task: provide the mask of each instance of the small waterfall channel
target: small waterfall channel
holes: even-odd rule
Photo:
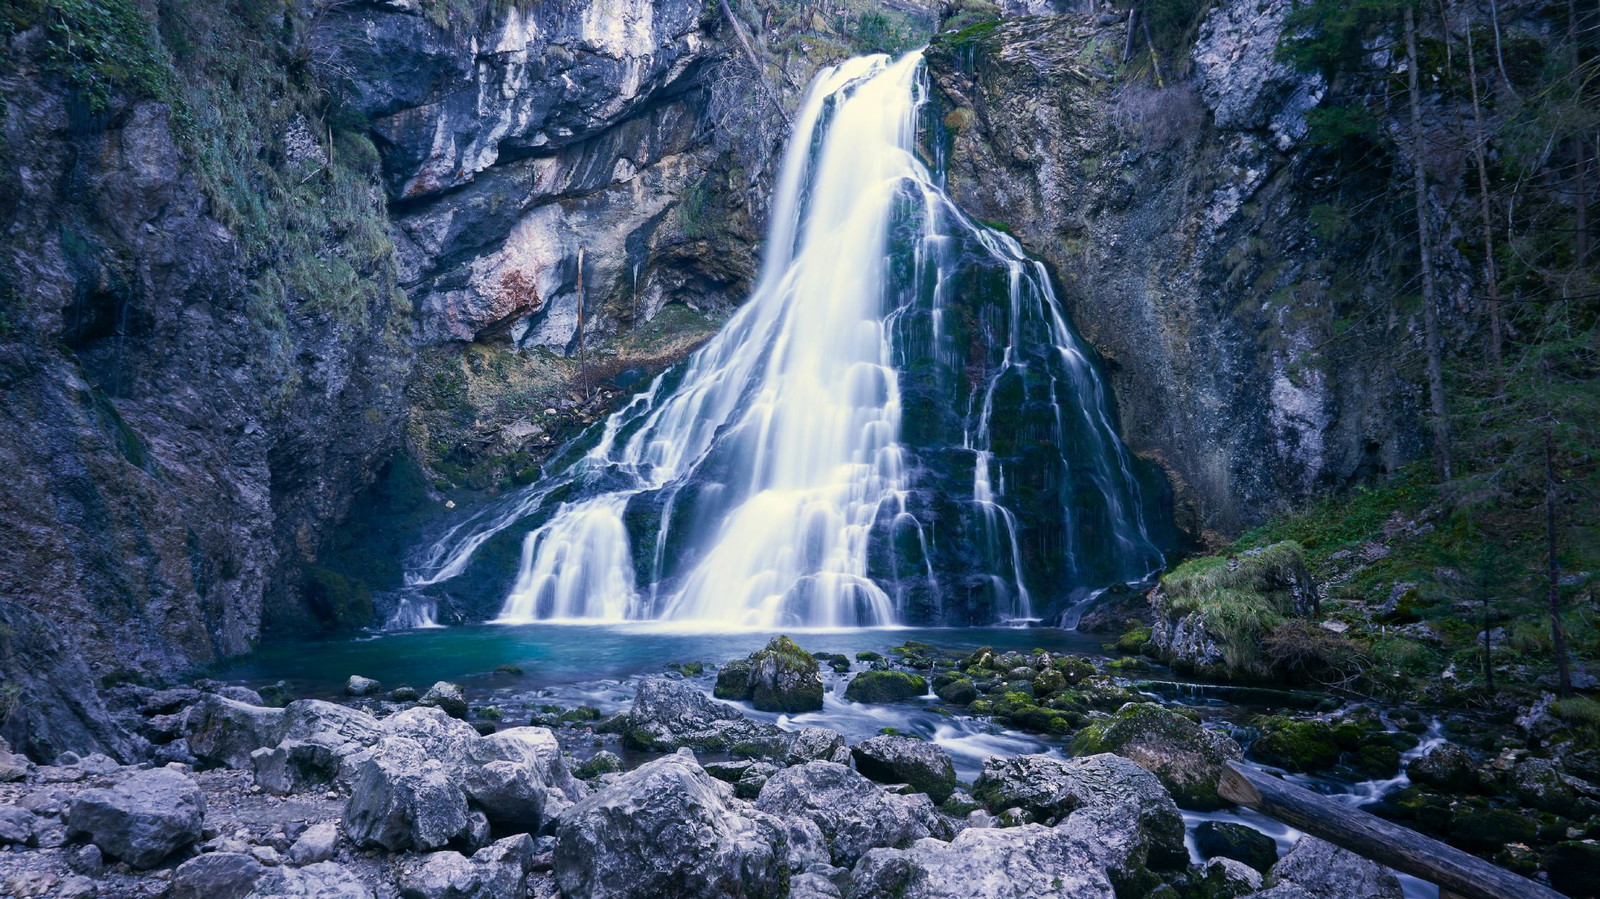
[[[507,531],[523,533],[519,566],[497,619],[505,623],[663,621],[720,629],[879,627],[906,624],[962,625],[1036,621],[1117,583],[1142,581],[1164,564],[1152,520],[1167,514],[1116,434],[1109,390],[1061,311],[1046,270],[1009,236],[962,213],[918,151],[918,129],[928,94],[919,53],[894,60],[882,55],[851,59],[821,72],[802,102],[778,183],[761,276],[751,296],[716,337],[605,420],[586,449],[568,448],[531,487],[459,524],[419,555],[406,579],[414,592],[466,575],[483,544]]]

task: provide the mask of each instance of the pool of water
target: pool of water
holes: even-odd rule
[[[217,670],[215,677],[255,685],[286,681],[296,696],[321,697],[339,695],[347,678],[353,674],[376,678],[390,688],[403,683],[421,688],[445,679],[472,687],[548,688],[662,672],[668,663],[706,662],[718,665],[761,649],[776,632],[691,632],[652,622],[620,624],[581,624],[476,625],[382,633],[363,638],[266,648],[251,657]],[[1051,628],[964,628],[936,629],[886,628],[819,631],[785,631],[807,650],[851,655],[863,650],[883,653],[912,639],[947,649],[969,650],[988,645],[1002,651],[1039,649],[1099,655],[1105,638]],[[524,673],[512,683],[494,671],[501,665],[516,665]]]

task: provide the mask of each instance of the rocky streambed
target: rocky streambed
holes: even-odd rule
[[[1414,737],[1377,712],[1301,712],[1247,719],[1237,706],[1208,705],[1200,688],[1158,702],[1159,683],[1133,665],[1061,652],[944,651],[913,641],[889,653],[807,653],[785,637],[722,665],[675,662],[654,675],[554,686],[461,689],[443,681],[422,692],[353,675],[341,700],[295,699],[214,682],[162,690],[124,686],[116,700],[152,747],[148,763],[123,766],[101,756],[64,756],[42,766],[9,752],[0,761],[0,894],[22,897],[584,897],[733,896],[850,897],[1393,897],[1428,894],[1384,869],[1316,840],[1229,812],[1214,790],[1221,762],[1248,756],[1364,801],[1386,788],[1411,789],[1400,765],[1427,773],[1477,769],[1461,747]],[[1371,792],[1341,787],[1361,769],[1388,776]],[[1333,759],[1304,756],[1319,744],[1320,726],[1332,733]]]

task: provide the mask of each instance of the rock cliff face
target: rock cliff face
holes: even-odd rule
[[[1126,38],[1123,23],[1075,16],[1015,20],[937,38],[928,54],[953,194],[971,213],[1009,225],[1024,245],[1055,268],[1074,324],[1104,354],[1129,445],[1170,472],[1177,492],[1179,523],[1196,536],[1224,539],[1307,496],[1389,468],[1418,454],[1416,376],[1400,371],[1402,357],[1420,344],[1419,331],[1398,312],[1385,320],[1352,320],[1387,291],[1391,272],[1364,260],[1333,262],[1340,248],[1314,225],[1313,208],[1327,193],[1301,144],[1308,110],[1324,92],[1320,78],[1292,72],[1273,57],[1289,3],[1218,4],[1209,14],[1193,53],[1194,78],[1159,89],[1121,82],[1112,75]]]
[[[267,627],[291,633],[368,624],[371,601],[349,581],[315,567],[326,536],[403,440],[416,347],[491,338],[570,353],[581,319],[590,335],[649,320],[667,302],[730,304],[752,271],[751,226],[721,198],[732,164],[710,149],[704,72],[720,51],[698,1],[446,5],[396,0],[292,6],[283,18],[205,9],[183,22],[114,1],[108,18],[26,2],[5,25],[0,188],[0,421],[0,521],[0,678],[7,696],[4,735],[39,758],[68,747],[132,758],[137,743],[106,723],[94,686],[179,669],[251,651]],[[204,42],[250,40],[261,57],[222,62]],[[63,39],[100,39],[106,57],[74,56]]]

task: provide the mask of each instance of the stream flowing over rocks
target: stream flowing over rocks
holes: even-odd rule
[[[706,694],[723,680],[709,670],[691,678],[676,672],[600,688],[629,698],[613,712],[568,716],[552,727],[501,722],[482,728],[419,701],[360,695],[339,703],[303,698],[278,709],[199,690],[141,691],[148,720],[176,717],[163,766],[121,765],[103,756],[60,758],[54,766],[26,766],[0,793],[0,882],[15,896],[408,899],[510,899],[602,897],[994,897],[1261,896],[1276,899],[1400,899],[1399,881],[1375,864],[1306,837],[1281,859],[1273,839],[1241,823],[1202,825],[1204,855],[1186,847],[1189,822],[1164,783],[1200,744],[1229,738],[1159,704],[1132,704],[1104,721],[1119,735],[1100,734],[1130,758],[1103,752],[1070,757],[1052,749],[986,757],[968,783],[940,742],[894,733],[853,740],[822,725],[760,719],[754,706],[719,703]],[[874,669],[870,659],[821,676],[828,694]],[[470,698],[469,720],[514,701],[503,689],[490,706]],[[1078,657],[1038,654],[1051,669],[1090,664]],[[1446,769],[1449,755],[1439,748],[1421,768]],[[627,749],[627,764],[600,748],[606,744]],[[939,654],[932,646],[910,643],[918,654]]]

